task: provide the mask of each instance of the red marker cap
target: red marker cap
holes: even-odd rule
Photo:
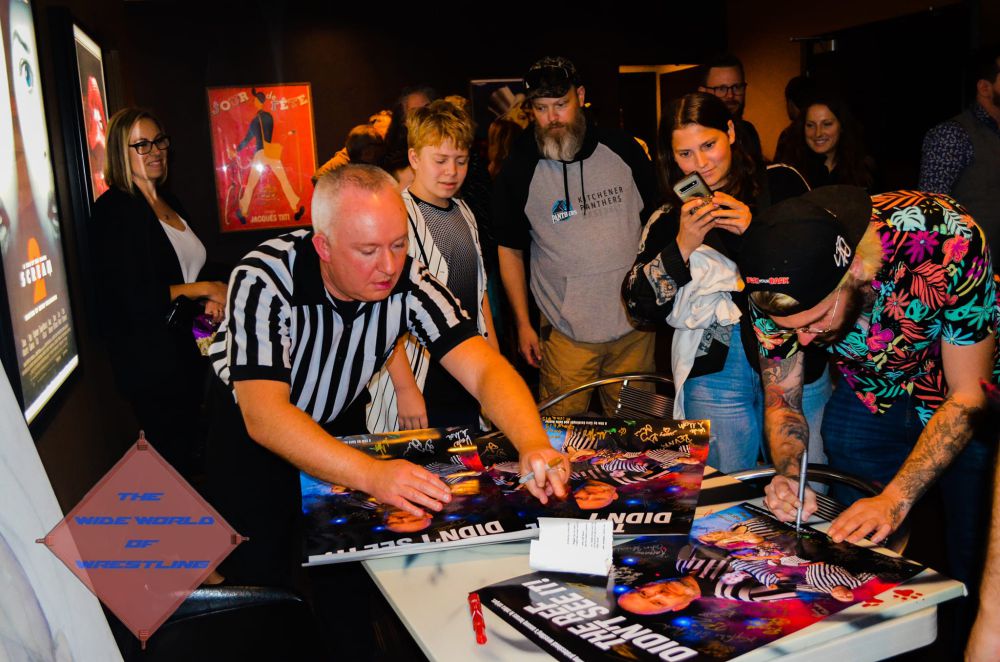
[[[473,592],[468,595],[468,599],[469,607],[477,643],[481,645],[486,643],[487,639],[485,629],[485,622],[482,610],[481,602],[478,593]]]

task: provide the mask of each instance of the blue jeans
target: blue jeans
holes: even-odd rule
[[[690,419],[707,419],[711,421],[711,436],[708,464],[724,472],[730,473],[755,467],[764,449],[763,428],[763,394],[759,375],[748,362],[743,348],[739,343],[739,325],[734,325],[731,338],[737,343],[729,349],[724,367],[721,371],[687,380],[684,385],[685,416]],[[828,372],[824,372],[823,376],[805,387],[803,393],[803,411],[810,425],[810,462],[824,462],[823,445],[820,429],[824,408],[832,389]]]
[[[759,375],[749,364],[741,345],[738,324],[733,329],[731,337],[733,344],[729,349],[723,369],[718,372],[689,379],[683,384],[685,418],[710,420],[710,445],[707,464],[728,473],[756,467],[763,445],[763,397]]]
[[[823,431],[830,466],[884,486],[893,478],[911,451],[924,427],[915,411],[910,396],[900,397],[884,415],[874,416],[846,384],[841,383],[829,401]],[[984,429],[967,446],[939,479],[945,505],[944,532],[951,576],[966,583],[971,593],[977,589],[990,516],[994,447],[983,439],[994,439],[996,435]],[[844,503],[851,503],[860,496],[856,491],[839,488],[831,491],[831,495]]]

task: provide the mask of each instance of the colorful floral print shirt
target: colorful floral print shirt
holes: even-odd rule
[[[872,222],[878,228],[883,250],[883,265],[871,284],[875,296],[870,315],[862,314],[854,327],[843,340],[827,348],[844,379],[872,413],[883,414],[902,393],[913,395],[918,414],[925,424],[947,393],[941,363],[941,342],[962,346],[978,343],[996,329],[996,290],[988,247],[981,229],[956,201],[944,195],[905,191],[899,191],[873,196]],[[751,305],[751,313],[762,356],[779,360],[793,355],[799,348],[797,338]]]

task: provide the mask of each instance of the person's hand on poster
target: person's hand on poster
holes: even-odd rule
[[[538,446],[522,451],[519,458],[521,476],[527,475],[530,471],[534,474],[533,478],[525,483],[525,488],[543,504],[547,504],[549,496],[554,496],[559,499],[565,498],[568,494],[567,485],[569,477],[570,467],[567,457],[553,448],[547,442]],[[550,467],[549,462],[557,459],[561,460],[556,466]]]
[[[856,543],[870,534],[874,532],[871,538],[872,542],[879,543],[898,527],[905,517],[908,511],[903,502],[895,500],[891,497],[884,494],[858,500],[833,521],[827,533],[834,542],[846,541],[852,543]]]
[[[429,427],[426,405],[424,397],[414,382],[411,389],[400,386],[396,386],[397,417],[400,430],[417,430]]]
[[[423,468],[404,460],[372,460],[370,467],[359,479],[359,488],[383,503],[403,510],[417,517],[425,516],[424,508],[436,512],[442,510],[443,506],[451,501],[452,497],[449,487],[435,475]]]
[[[779,521],[788,522],[796,520],[799,505],[798,492],[798,478],[776,475],[765,488],[765,495],[764,504]],[[815,494],[808,484],[805,489],[805,501],[802,511],[802,522],[806,521],[817,510],[817,503]]]

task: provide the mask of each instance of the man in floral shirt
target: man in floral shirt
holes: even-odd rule
[[[947,503],[947,538],[953,575],[967,582],[978,569],[990,504],[991,445],[970,438],[984,435],[977,425],[987,406],[981,383],[992,379],[996,323],[996,293],[989,251],[982,231],[958,203],[943,195],[901,191],[869,197],[861,188],[823,187],[773,207],[755,219],[744,238],[740,266],[751,301],[751,312],[762,355],[762,379],[765,390],[765,430],[778,474],[767,489],[766,505],[783,521],[796,517],[798,467],[808,428],[801,414],[802,364],[800,347],[813,343],[826,348],[843,379],[827,406],[822,430],[830,465],[885,485],[880,496],[855,501],[830,527],[832,539],[855,542],[872,532],[879,542],[898,526],[919,497],[939,477]],[[804,512],[815,511],[815,497],[808,493]]]

